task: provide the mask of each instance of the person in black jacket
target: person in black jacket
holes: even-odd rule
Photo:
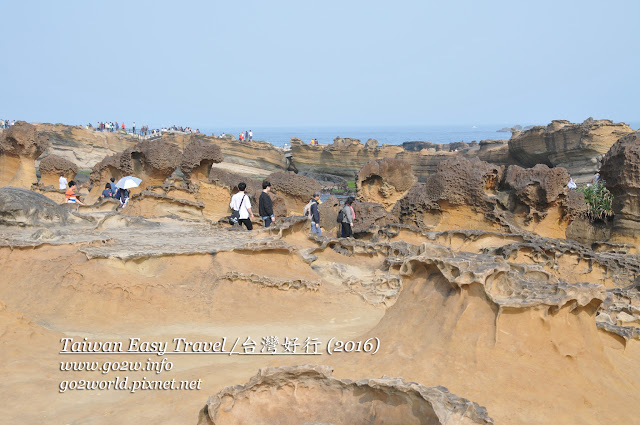
[[[271,187],[271,183],[268,181],[263,181],[262,188],[263,186],[263,190],[259,198],[259,213],[262,218],[264,222],[264,227],[266,228],[270,227],[271,223],[275,222],[275,218],[273,210],[273,204],[269,194]]]
[[[313,201],[310,208],[311,220],[311,232],[321,236],[320,219],[318,207],[320,198],[320,193],[316,192],[313,196]]]

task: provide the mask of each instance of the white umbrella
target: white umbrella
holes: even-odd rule
[[[123,189],[129,189],[134,187],[138,187],[142,180],[139,178],[131,176],[127,176],[122,178],[116,183],[116,187]]]

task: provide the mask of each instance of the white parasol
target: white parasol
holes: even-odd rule
[[[116,187],[123,189],[129,189],[134,187],[138,187],[142,180],[139,178],[131,176],[126,176],[122,178],[116,183]]]

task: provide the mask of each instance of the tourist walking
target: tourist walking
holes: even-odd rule
[[[245,193],[246,183],[242,182],[238,184],[238,188],[239,192],[232,196],[230,204],[231,209],[238,214],[238,221],[241,225],[244,224],[247,230],[252,230],[253,228],[251,220],[255,217],[251,209],[251,205],[249,197]]]
[[[245,131],[244,136],[244,140],[248,141],[249,139],[249,135],[248,131]]]
[[[353,234],[352,231],[353,222],[355,218],[355,212],[352,205],[355,199],[352,197],[348,197],[341,211],[342,215],[342,222],[341,237],[345,238],[348,237],[352,237]]]
[[[63,190],[67,188],[67,180],[64,176],[64,172],[60,174],[59,183],[59,189]]]
[[[136,124],[137,123],[133,122],[132,130],[133,134],[136,134]]]
[[[320,193],[314,192],[312,202],[310,207],[311,221],[311,232],[321,236],[320,217],[318,207],[320,203]]]
[[[249,136],[248,140],[251,141],[252,141],[253,134],[251,129],[250,131],[249,129]]]
[[[271,223],[275,221],[275,216],[274,216],[272,200],[269,195],[271,188],[271,183],[268,181],[263,181],[262,188],[263,186],[263,190],[259,198],[259,214],[264,222],[264,227],[266,228],[270,227]]]

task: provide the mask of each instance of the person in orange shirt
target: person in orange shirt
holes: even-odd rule
[[[75,181],[69,181],[69,186],[66,192],[65,193],[65,198],[67,203],[76,203],[83,206],[87,204],[85,204],[78,200],[75,193],[76,185]]]

